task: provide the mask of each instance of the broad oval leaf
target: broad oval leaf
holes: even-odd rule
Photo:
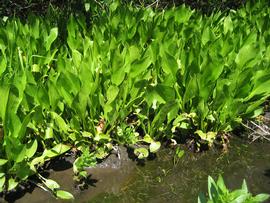
[[[140,159],[143,159],[148,157],[149,155],[149,153],[148,149],[144,148],[137,148],[134,150],[134,154]]]
[[[45,179],[44,177],[43,182],[46,186],[47,187],[51,190],[54,190],[60,188],[60,185],[55,181],[51,179]]]
[[[55,193],[56,197],[62,199],[71,200],[69,199],[74,199],[73,195],[70,193],[66,191],[61,190],[57,190]]]
[[[161,143],[159,142],[152,142],[149,147],[149,149],[151,153],[155,153],[160,149],[161,145]]]
[[[36,139],[34,140],[33,140],[25,145],[25,148],[26,154],[25,154],[27,158],[29,158],[33,157],[37,150],[38,144]]]
[[[10,191],[16,188],[18,184],[18,183],[15,179],[11,178],[8,180],[8,189],[6,190]]]
[[[143,141],[149,144],[155,141],[149,136],[151,135],[147,134],[146,134],[143,139]]]

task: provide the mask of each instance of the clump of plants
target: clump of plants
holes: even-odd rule
[[[208,178],[208,198],[206,198],[203,194],[199,195],[198,199],[198,203],[237,203],[260,203],[265,202],[270,199],[270,195],[266,194],[259,194],[255,196],[252,195],[249,191],[245,180],[244,180],[241,188],[231,191],[227,188],[222,177],[220,175],[217,181],[216,183],[210,175]]]
[[[45,20],[31,17],[26,24],[17,19],[5,19],[0,26],[0,95],[1,99],[0,114],[0,193],[6,193],[15,189],[21,182],[25,182],[33,175],[37,176],[43,184],[59,198],[72,197],[69,193],[63,193],[57,184],[39,175],[45,163],[58,156],[62,156],[71,151],[76,157],[73,168],[77,181],[86,178],[87,174],[84,169],[107,157],[116,144],[132,145],[136,156],[140,159],[145,159],[150,153],[154,153],[161,147],[161,141],[172,139],[178,141],[185,136],[192,140],[198,150],[204,145],[212,146],[216,138],[230,132],[244,120],[254,118],[262,113],[262,105],[270,93],[270,81],[269,66],[270,47],[267,43],[270,34],[268,28],[270,9],[259,3],[254,6],[249,5],[236,12],[232,11],[228,14],[216,13],[206,17],[183,6],[160,11],[155,11],[150,8],[138,8],[126,5],[122,7],[117,1],[112,3],[93,20],[93,24],[89,27],[84,16],[71,16],[67,24],[67,37],[65,42],[59,39],[58,27],[53,27]]]

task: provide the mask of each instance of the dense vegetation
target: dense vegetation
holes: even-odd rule
[[[187,139],[192,139],[198,151],[203,146],[211,146],[216,138],[223,139],[224,135],[240,125],[243,120],[254,118],[263,112],[262,105],[270,95],[270,78],[269,67],[270,61],[269,30],[270,10],[263,1],[253,5],[248,4],[240,10],[227,13],[217,12],[207,17],[184,6],[175,7],[165,10],[154,10],[150,8],[133,7],[129,5],[121,5],[117,2],[112,3],[92,19],[90,27],[85,16],[71,15],[67,25],[67,38],[61,38],[58,27],[53,27],[48,21],[31,16],[25,24],[17,19],[5,19],[1,21],[0,30],[0,95],[1,99],[0,114],[0,192],[12,191],[20,183],[28,180],[29,176],[36,175],[57,197],[68,198],[72,196],[60,190],[58,184],[41,176],[39,172],[47,161],[71,151],[77,157],[73,167],[75,175],[80,179],[87,176],[84,167],[94,165],[97,159],[103,159],[118,143],[132,146],[138,158],[144,158],[158,150],[160,146],[160,141],[173,139],[178,142]],[[145,147],[136,147],[141,143]]]

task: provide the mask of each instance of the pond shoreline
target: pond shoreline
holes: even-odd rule
[[[160,152],[158,152],[155,159],[146,161],[143,166],[137,162],[129,158],[126,148],[120,146],[121,155],[122,159],[120,160],[115,154],[111,154],[108,159],[98,164],[97,167],[91,168],[87,168],[87,171],[90,175],[84,190],[80,190],[73,180],[72,162],[70,162],[70,158],[61,158],[57,160],[53,160],[49,168],[45,171],[44,176],[47,172],[47,177],[56,180],[61,186],[61,188],[71,192],[75,197],[75,202],[84,202],[88,200],[102,198],[102,193],[104,197],[113,198],[123,195],[123,191],[127,190],[130,194],[131,185],[137,185],[136,187],[140,188],[137,182],[143,181],[140,178],[144,179],[143,176],[156,183],[164,181],[173,182],[172,176],[172,172],[179,166],[179,170],[183,170],[182,178],[187,181],[189,178],[193,179],[192,175],[186,175],[191,173],[194,169],[192,165],[201,162],[201,163],[208,162],[209,158],[217,165],[214,169],[222,173],[222,166],[219,170],[219,160],[224,160],[232,154],[251,154],[247,149],[260,148],[265,151],[266,145],[270,147],[270,143],[256,142],[248,145],[247,140],[234,137],[227,153],[222,153],[218,148],[211,148],[210,150],[200,153],[195,153],[185,150],[186,155],[177,161],[176,165],[172,164],[174,155],[174,150],[166,148],[162,148]],[[53,196],[48,192],[46,192],[39,188],[28,185],[26,190],[14,192],[6,196],[6,201],[0,199],[0,202],[11,202],[26,203],[36,199],[36,202],[63,202],[63,200],[55,200]],[[229,168],[234,168],[236,163],[235,173],[231,174],[226,174],[224,171],[225,178],[228,182],[228,186],[234,188],[242,182],[238,178],[235,180],[231,179],[241,170],[237,168],[237,160],[230,163]],[[248,180],[247,181],[252,187],[251,189],[255,192],[266,192],[270,193],[270,191],[258,191],[252,182]],[[250,157],[245,157],[245,161],[239,159],[238,162],[247,162],[250,164]],[[270,177],[270,163],[269,166],[269,170],[266,169],[265,174],[266,177]],[[149,168],[156,166],[157,167],[157,171],[148,172]],[[251,169],[257,173],[257,169],[252,166]],[[201,184],[202,189],[198,190],[205,190],[205,185]],[[248,174],[247,175],[247,179],[253,178]],[[176,177],[181,174],[176,172]],[[215,156],[217,160],[214,162]],[[217,175],[216,171],[213,175]],[[164,187],[162,183],[160,187]],[[142,176],[138,175],[140,172]],[[190,168],[186,168],[190,165]],[[270,178],[268,182],[270,183]]]

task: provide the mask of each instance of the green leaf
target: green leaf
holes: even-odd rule
[[[270,196],[269,194],[259,194],[257,195],[253,198],[251,199],[255,202],[266,202],[264,201],[269,200]]]
[[[204,28],[202,35],[202,44],[204,45],[209,41],[211,40],[211,31],[209,27],[208,26]]]
[[[35,139],[31,141],[25,145],[26,157],[30,158],[33,157],[37,150],[38,144],[36,139]]]
[[[146,93],[145,97],[146,101],[150,107],[151,106],[152,106],[154,102],[157,102],[157,104],[164,104],[175,99],[175,92],[173,88],[172,87],[160,84],[155,85],[157,86],[150,86],[146,89]]]
[[[79,67],[82,59],[82,54],[80,52],[76,50],[72,50],[72,58],[74,63],[76,67]]]
[[[151,65],[152,61],[150,56],[148,55],[143,58],[139,60],[137,60],[133,63],[131,64],[130,77],[135,78],[141,74],[145,71],[146,71],[149,66]]]
[[[48,126],[45,131],[45,137],[43,138],[47,139],[50,139],[54,137],[53,130],[53,124],[51,123],[49,124],[48,125]]]
[[[5,159],[4,159],[0,159],[0,166],[6,165],[5,164],[9,161]]]
[[[176,73],[178,69],[178,65],[176,60],[173,56],[166,52],[165,52],[164,56],[162,58],[162,67],[165,73],[167,74],[171,74],[170,77],[175,77],[176,75]]]
[[[74,38],[76,37],[76,33],[78,29],[78,23],[77,25],[76,20],[72,14],[69,19],[67,27],[68,31],[68,37],[73,39]],[[71,48],[73,48],[72,45]],[[69,45],[70,47],[70,44]]]
[[[90,9],[90,3],[86,3],[84,4],[85,10],[87,13]]]
[[[207,200],[204,194],[200,193],[198,197],[198,203],[210,203],[209,201],[207,202]]]
[[[82,134],[83,137],[89,138],[93,138],[93,134],[89,132],[85,131],[83,131]]]
[[[7,108],[8,101],[9,97],[10,87],[5,85],[0,85],[0,96],[1,100],[0,111],[0,115],[1,117],[3,122],[5,122],[5,120]]]
[[[151,153],[155,153],[160,149],[161,145],[161,143],[159,142],[152,142],[149,147],[149,149]]]
[[[177,147],[176,152],[177,159],[178,158],[182,158],[185,153],[185,152],[183,149],[182,151],[180,147]]]
[[[47,187],[51,190],[54,190],[60,188],[60,185],[56,182],[54,180],[50,179],[43,178],[42,180],[43,182],[46,186]]]
[[[137,148],[134,150],[134,154],[140,159],[143,159],[148,157],[149,155],[149,153],[148,149],[144,148]]]
[[[111,77],[111,79],[112,83],[116,85],[117,86],[118,86],[122,83],[125,78],[125,74],[126,75],[124,71],[125,71],[125,66],[122,67],[114,71]]]
[[[58,127],[62,132],[67,133],[67,132],[69,129],[69,127],[66,123],[63,118],[56,113],[55,112],[51,112],[52,119],[53,119]]]
[[[119,92],[119,88],[117,86],[111,85],[108,89],[106,93],[107,93],[107,104],[109,104],[113,102],[116,98]]]
[[[176,22],[180,23],[178,24],[183,23],[188,23],[190,18],[192,15],[194,11],[192,11],[185,6],[185,4],[180,5],[182,6],[178,6],[180,7],[176,9],[174,13]]]
[[[217,134],[216,132],[212,132],[210,131],[206,133],[202,132],[204,131],[198,130],[194,132],[196,133],[194,134],[198,134],[200,138],[207,141],[211,144],[214,140],[215,139]]]
[[[244,193],[248,193],[248,188],[245,180],[244,179],[242,185],[241,189],[244,191],[246,192]]]
[[[183,98],[183,104],[187,103],[188,102],[192,99],[198,95],[198,90],[197,77],[195,76],[193,77],[191,77],[186,88],[185,89],[184,97]]]
[[[6,179],[5,174],[6,173],[0,173],[0,193],[3,192],[4,187]]]
[[[138,47],[136,46],[129,46],[128,49],[128,54],[126,58],[126,60],[129,62],[127,63],[132,63],[139,58],[140,58],[140,51]]]
[[[61,190],[57,190],[55,193],[56,197],[62,199],[71,200],[69,199],[74,199],[73,195],[70,193],[66,191]]]
[[[214,200],[218,198],[218,193],[217,186],[215,182],[211,176],[208,176],[208,194],[210,198],[210,200]]]
[[[7,67],[7,60],[5,56],[1,56],[0,61],[0,76],[4,73]]]
[[[249,94],[244,100],[244,101],[248,101],[249,100],[253,97],[257,95],[261,95],[262,98],[267,95],[269,95],[270,91],[270,80],[268,80],[266,81],[262,83],[261,83],[258,81],[254,88],[252,90]]]
[[[143,141],[149,144],[155,141],[149,136],[151,135],[146,134],[143,139]]]
[[[33,110],[25,116],[22,123],[20,127],[20,130],[17,137],[18,137],[19,140],[23,140],[22,139],[25,135],[27,128],[27,127],[30,122],[32,118],[34,113],[35,113],[35,109]]]
[[[8,180],[8,191],[10,191],[16,188],[18,184],[18,183],[15,179],[11,178]]]
[[[157,130],[162,124],[166,118],[168,114],[168,113],[175,104],[177,102],[173,101],[170,101],[172,102],[169,102],[163,105],[160,109],[156,114],[151,124],[151,127],[154,129],[152,130]],[[154,133],[153,131],[152,133]]]
[[[49,51],[51,47],[51,44],[54,42],[58,35],[58,28],[56,27],[51,29],[49,34],[45,40],[45,45],[46,51]]]
[[[218,188],[220,189],[223,194],[225,194],[229,192],[226,186],[225,185],[224,181],[221,175],[219,175],[217,183]]]
[[[249,61],[253,59],[257,56],[257,52],[256,49],[253,44],[246,44],[248,45],[244,45],[239,51],[236,57],[235,61],[238,66],[240,69],[243,68],[244,65]]]
[[[16,177],[18,177],[20,181],[26,180],[29,176],[33,175],[36,172],[35,168],[33,171],[31,168],[29,164],[25,161],[23,162],[21,162],[14,165],[13,168],[16,173]]]
[[[102,133],[97,133],[94,138],[94,141],[100,142],[104,141],[107,142],[111,141],[111,137],[109,135]]]
[[[229,14],[228,16],[225,17],[224,22],[224,34],[227,34],[227,32],[232,32],[233,30],[233,23],[231,18]]]
[[[221,62],[217,60],[212,60],[208,66],[203,68],[202,70],[203,74],[200,82],[202,83],[201,86],[204,85],[206,85],[211,82],[215,82],[220,76],[222,73],[224,68],[224,64]]]
[[[7,137],[6,140],[6,154],[7,158],[13,160],[17,163],[21,162],[25,159],[26,155],[25,146],[17,139],[13,137]]]
[[[60,144],[55,145],[53,148],[49,149],[50,150],[45,149],[45,151],[44,151],[42,156],[45,158],[52,158],[56,156],[60,155],[66,152],[71,149],[71,146],[65,145],[60,143]]]

